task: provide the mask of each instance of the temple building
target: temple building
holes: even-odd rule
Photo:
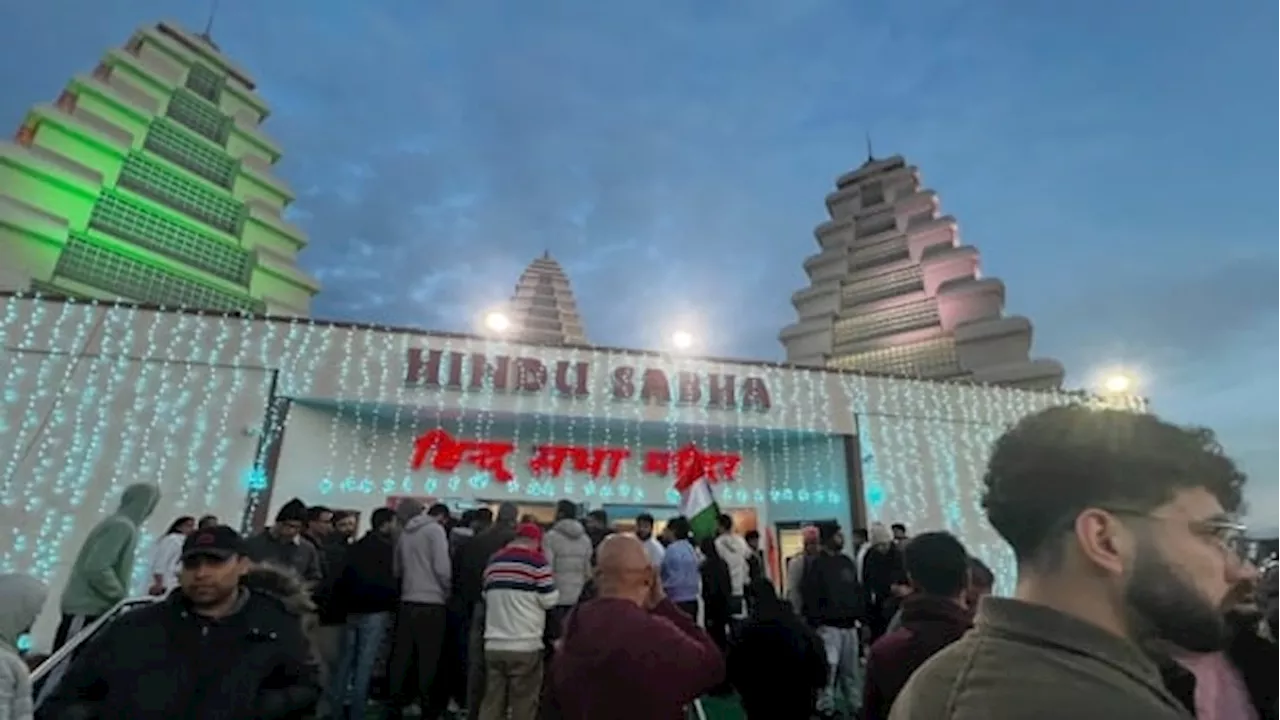
[[[40,291],[63,296],[124,300],[157,305],[285,315],[307,315],[320,284],[297,267],[296,255],[307,243],[304,232],[281,216],[295,194],[272,172],[282,150],[257,127],[269,112],[251,77],[221,53],[208,36],[190,34],[170,22],[138,29],[123,47],[109,50],[91,73],[74,76],[54,103],[37,105],[27,115],[12,142],[0,143],[0,290]]]
[[[779,334],[790,363],[931,379],[952,379],[1027,388],[1058,388],[1065,370],[1056,360],[1030,358],[1032,326],[1028,318],[1004,315],[1005,289],[1003,281],[981,275],[978,249],[961,243],[955,218],[941,213],[936,192],[922,187],[918,170],[899,155],[883,159],[870,158],[861,167],[840,177],[826,201],[831,219],[814,229],[820,251],[803,262],[811,284],[791,297],[799,319]]]
[[[566,274],[558,262],[545,252],[542,257],[535,259],[521,275],[507,309],[512,324],[511,335],[520,341],[538,344],[588,346],[581,318]]]

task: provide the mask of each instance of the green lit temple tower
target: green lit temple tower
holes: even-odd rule
[[[45,291],[56,294],[218,310],[307,315],[319,283],[296,267],[296,254],[307,242],[302,230],[281,217],[294,194],[271,170],[282,150],[257,127],[269,111],[248,75],[225,57],[207,36],[195,36],[168,22],[138,30],[122,49],[110,49],[92,74],[75,76],[54,104],[37,105],[27,116],[12,142],[0,143],[0,289]]]

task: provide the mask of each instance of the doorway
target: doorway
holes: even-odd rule
[[[803,540],[802,536],[804,527],[821,523],[833,523],[838,522],[833,518],[816,520],[794,521],[782,521],[774,524],[777,551],[774,557],[770,557],[769,562],[775,573],[774,577],[779,578],[780,587],[785,589],[788,585],[787,570],[788,560],[803,551]]]

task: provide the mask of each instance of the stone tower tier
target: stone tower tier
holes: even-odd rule
[[[1027,318],[1004,316],[1005,286],[1000,280],[982,276],[978,249],[961,243],[956,218],[941,214],[937,194],[921,186],[918,170],[899,156],[871,161],[836,180],[836,189],[825,200],[831,218],[814,229],[819,251],[803,262],[811,284],[791,296],[799,319],[779,334],[789,362],[922,378],[956,379],[1033,388],[1059,387],[1065,372],[1057,361],[1030,359],[1032,327]]]
[[[588,346],[581,318],[566,274],[560,264],[547,253],[533,261],[520,276],[508,308],[513,327],[513,335],[523,341],[545,344]]]
[[[257,128],[269,111],[248,75],[231,62],[206,38],[190,34],[171,22],[136,30],[123,48],[109,50],[92,73],[73,77],[54,104],[33,107],[11,142],[0,145],[0,289],[41,289],[56,294],[219,310],[306,315],[320,284],[296,266],[296,253],[307,244],[304,232],[281,216],[295,194],[273,171],[281,149]]]

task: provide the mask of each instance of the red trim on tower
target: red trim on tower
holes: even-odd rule
[[[15,143],[24,147],[31,147],[35,138],[36,123],[29,121],[23,123],[16,132],[15,137]]]
[[[67,113],[73,113],[77,105],[77,95],[69,91],[63,91],[60,95],[55,104],[59,109]]]

